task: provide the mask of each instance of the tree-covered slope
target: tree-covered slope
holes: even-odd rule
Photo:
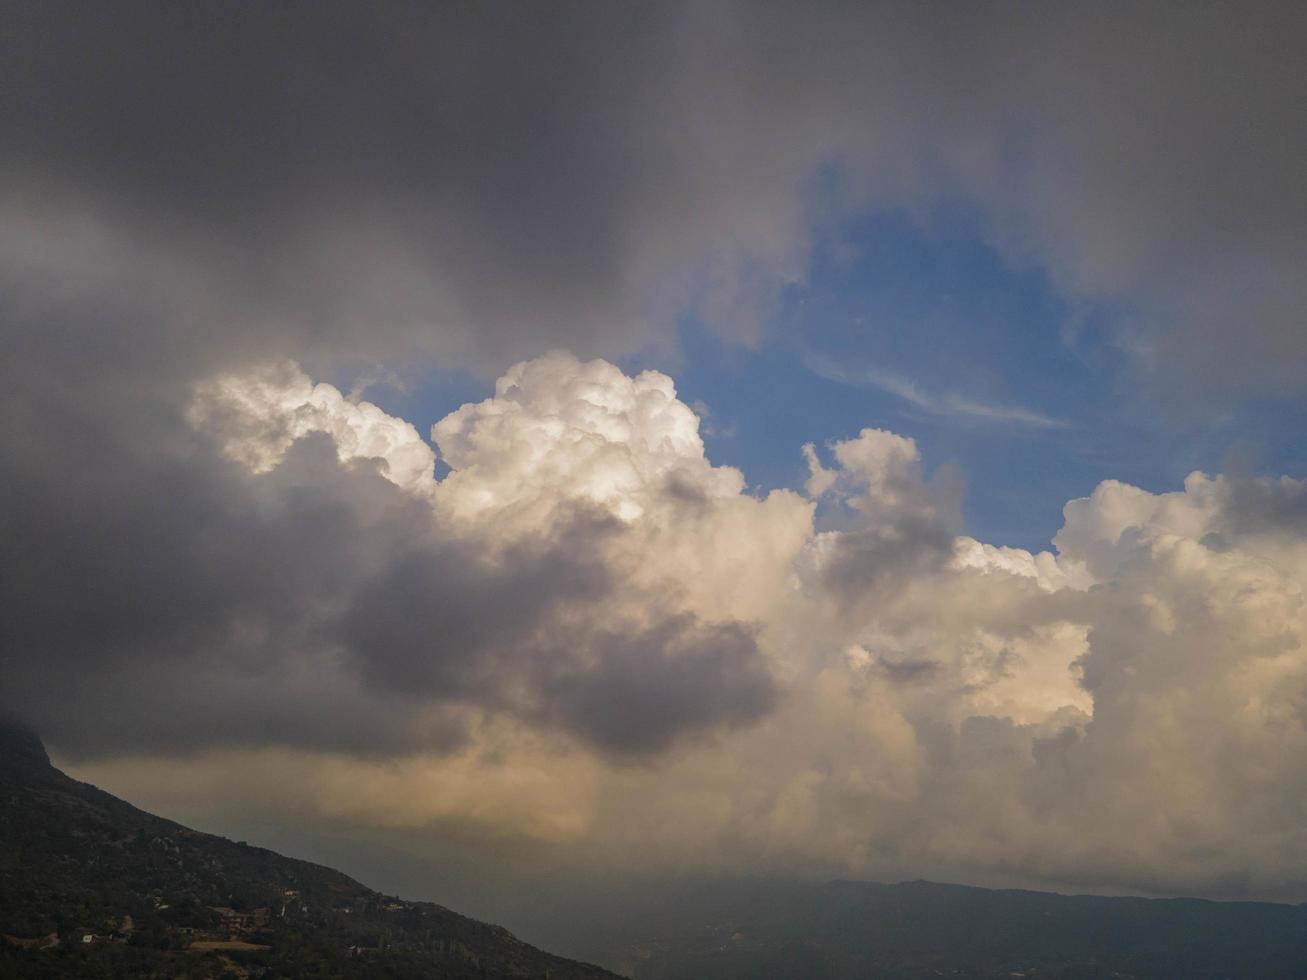
[[[612,976],[599,968],[553,956],[519,941],[502,928],[469,919],[435,904],[402,901],[375,892],[337,871],[190,829],[142,811],[94,787],[71,779],[52,766],[37,736],[13,726],[0,726],[0,936],[0,977],[255,976],[514,978],[593,980]]]

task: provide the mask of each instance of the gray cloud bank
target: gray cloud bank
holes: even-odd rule
[[[1007,5],[663,4],[636,9],[589,5],[391,5],[384,13],[356,4],[209,5],[118,4],[93,10],[71,3],[6,4],[2,168],[8,224],[21,215],[53,236],[89,228],[175,265],[168,278],[208,282],[251,330],[373,354],[424,348],[500,366],[556,345],[609,354],[649,340],[688,298],[726,330],[751,332],[771,290],[802,271],[809,231],[802,193],[817,166],[843,165],[850,205],[918,206],[941,194],[973,200],[988,217],[992,236],[1015,257],[1045,263],[1068,291],[1124,302],[1139,313],[1126,343],[1146,361],[1183,362],[1207,378],[1301,380],[1307,300],[1301,280],[1307,205],[1298,180],[1305,139],[1298,117],[1307,89],[1296,40],[1307,26],[1300,4]]]
[[[1113,483],[1070,505],[1056,556],[996,548],[960,536],[947,491],[927,481],[913,441],[878,429],[809,453],[808,492],[748,496],[741,474],[706,459],[695,418],[662,374],[628,375],[594,357],[671,343],[674,314],[691,305],[731,338],[752,338],[782,283],[802,275],[813,227],[805,191],[817,167],[839,165],[848,207],[925,207],[942,195],[973,201],[1008,255],[1043,262],[1063,288],[1137,310],[1126,344],[1141,368],[1238,386],[1301,385],[1307,354],[1302,126],[1301,7],[683,5],[617,6],[210,6],[10,3],[0,35],[0,460],[0,711],[32,721],[71,756],[98,759],[107,777],[205,800],[257,765],[245,802],[332,826],[465,828],[592,862],[874,869],[916,863],[1201,888],[1242,877],[1258,886],[1307,873],[1299,829],[1304,714],[1302,484],[1194,476],[1181,494],[1155,495]],[[494,397],[438,421],[431,440],[452,472],[436,481],[433,451],[411,425],[312,382],[360,359],[379,365],[457,363],[502,375]],[[841,519],[818,527],[817,499]]]

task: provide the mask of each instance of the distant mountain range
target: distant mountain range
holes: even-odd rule
[[[475,921],[437,905],[381,895],[337,871],[182,827],[55,770],[36,735],[0,723],[0,980],[11,977],[329,978],[538,978],[542,980],[611,980],[615,973],[540,951],[500,927]],[[913,882],[894,885],[839,881],[822,884],[764,881],[637,882],[570,901],[524,900],[520,923],[551,946],[640,980],[852,980],[864,978],[1169,978],[1273,980],[1307,977],[1307,905],[1076,896]]]
[[[375,892],[339,872],[188,828],[142,811],[90,785],[71,779],[53,767],[39,738],[22,728],[0,725],[0,978],[242,977],[441,978],[537,978],[541,980],[610,980],[614,975],[599,968],[554,956],[521,942],[503,928],[466,918],[435,904],[405,901]]]
[[[547,938],[551,947],[641,980],[857,980],[862,978],[1084,980],[1103,978],[1284,980],[1307,977],[1307,905],[1064,895],[1022,890],[993,890],[919,881],[894,884],[841,881],[808,884],[789,881],[630,883],[589,904],[557,905],[552,923],[538,914],[524,933]]]

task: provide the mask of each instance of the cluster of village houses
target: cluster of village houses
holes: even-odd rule
[[[219,919],[216,929],[199,929],[188,926],[176,927],[173,931],[179,936],[199,940],[237,940],[247,933],[260,931],[267,927],[274,914],[270,907],[262,907],[247,911],[224,906],[208,906]],[[86,945],[101,943],[127,943],[135,929],[131,915],[124,915],[113,930],[99,933],[89,929],[79,928],[62,937],[53,932],[41,938],[25,938],[3,935],[1,939],[21,948],[50,949],[58,946],[63,942]],[[410,907],[397,901],[378,903],[369,899],[357,898],[352,905],[335,907],[336,914],[349,914],[379,911],[394,913],[406,910]],[[285,919],[288,908],[297,908],[298,912],[307,913],[309,908],[300,904],[300,892],[286,889],[279,915]],[[369,952],[366,946],[350,946],[349,953]],[[165,909],[169,906],[155,898],[156,908]]]
[[[121,944],[129,941],[134,931],[134,923],[131,915],[124,915],[115,928],[105,933],[97,933],[89,929],[81,928],[72,930],[65,938],[54,932],[38,938],[27,938],[4,935],[2,938],[9,943],[21,948],[50,949],[58,946],[64,941],[74,944],[89,945],[102,942]]]
[[[173,930],[177,935],[188,938],[217,940],[236,939],[247,932],[265,929],[273,913],[270,908],[258,908],[251,911],[241,911],[228,907],[212,907],[208,909],[218,916],[217,929],[204,930],[186,926],[178,927]],[[53,932],[41,938],[26,938],[4,935],[3,940],[21,948],[48,949],[56,947],[65,942],[72,944],[91,945],[102,943],[118,944],[130,941],[135,928],[131,915],[124,915],[115,928],[104,933],[85,928],[75,929],[63,937]],[[299,893],[287,892],[287,899],[297,898]]]
[[[233,909],[229,907],[210,907],[210,910],[219,916],[219,936],[212,937],[234,939],[251,930],[265,929],[271,916],[271,909],[263,907],[246,912]]]

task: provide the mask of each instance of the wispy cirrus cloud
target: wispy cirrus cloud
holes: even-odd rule
[[[887,392],[932,415],[965,419],[981,422],[1045,429],[1062,429],[1071,426],[1070,421],[1020,406],[986,402],[949,392],[929,392],[911,379],[889,371],[867,366],[846,366],[824,355],[805,352],[803,362],[806,368],[820,377],[842,384],[870,387]]]

